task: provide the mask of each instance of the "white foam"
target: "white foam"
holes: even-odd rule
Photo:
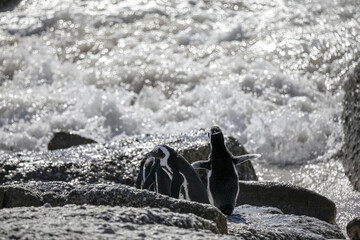
[[[52,132],[60,130],[79,133],[102,142],[108,141],[119,135],[131,135],[145,133],[171,133],[182,132],[197,128],[208,128],[215,124],[220,125],[225,133],[237,137],[249,151],[260,153],[267,161],[283,165],[311,160],[333,151],[334,139],[341,139],[341,129],[338,118],[341,113],[342,92],[341,87],[346,72],[359,57],[357,35],[356,12],[353,1],[325,5],[320,1],[309,3],[274,1],[270,4],[254,0],[242,4],[215,2],[182,2],[127,1],[115,2],[105,0],[99,5],[89,1],[22,2],[13,12],[0,12],[1,23],[0,68],[2,86],[0,90],[0,126],[4,149],[23,150],[27,149],[44,150]],[[26,141],[19,136],[25,132],[28,136]]]

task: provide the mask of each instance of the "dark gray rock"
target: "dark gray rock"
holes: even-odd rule
[[[266,240],[302,240],[345,239],[338,227],[310,217],[288,215],[282,214],[280,210],[275,208],[253,207],[246,205],[236,208],[234,214],[228,218],[229,235],[222,235],[212,232],[215,227],[212,222],[198,217],[192,214],[185,214],[173,213],[166,209],[141,208],[81,205],[67,205],[62,207],[49,207],[10,208],[0,209],[0,236],[6,239],[224,239],[255,240],[259,239]]]
[[[351,240],[360,240],[360,217],[356,217],[358,218],[355,218],[348,223],[346,227],[347,234],[350,239]]]
[[[31,206],[34,202],[35,206],[41,206],[47,202],[52,206],[62,206],[68,204],[74,204],[81,205],[85,204],[98,205],[120,206],[129,207],[138,207],[167,208],[173,212],[184,213],[191,213],[203,218],[213,221],[216,225],[219,233],[227,233],[226,217],[218,210],[214,207],[208,204],[204,204],[171,198],[170,197],[143,190],[136,189],[125,185],[93,184],[70,184],[62,182],[27,182],[29,183],[0,186],[4,191],[4,199],[10,198],[14,202],[9,202],[2,207],[10,207]],[[31,198],[27,205],[7,196],[7,192],[21,192],[25,194],[31,192],[33,196],[38,196],[39,201],[35,201]],[[22,196],[19,193],[18,198],[27,198]]]
[[[211,232],[217,229],[211,221],[209,221],[198,217],[192,214],[184,214],[174,213],[164,209],[160,209],[121,207],[99,206],[84,205],[80,206],[72,205],[65,205],[67,206],[49,208],[41,207],[2,209],[0,211],[0,237],[6,239],[176,239],[217,239],[221,236]],[[228,237],[224,235],[223,239],[236,239],[233,237]]]
[[[82,181],[89,183],[120,183],[135,186],[136,178],[140,164],[146,153],[152,149],[155,145],[166,144],[172,147],[187,157],[190,162],[196,161],[200,159],[206,159],[208,154],[208,139],[205,131],[194,131],[187,134],[172,136],[156,136],[158,135],[127,138],[118,140],[105,145],[99,144],[83,145],[66,149],[57,150],[46,152],[25,152],[10,154],[4,154],[0,155],[0,185],[9,182],[25,182],[30,180],[75,182]],[[256,180],[256,175],[250,162],[246,165],[242,166],[244,171],[250,171],[242,174],[249,180]],[[233,139],[227,143],[233,145],[228,149],[238,156],[238,149],[244,149],[237,141]]]
[[[1,188],[0,193],[0,198],[1,208],[21,207],[34,206],[42,206],[42,201],[41,197],[33,192],[23,188],[16,186],[10,186],[5,188]]]
[[[14,9],[21,1],[22,0],[0,0],[0,12],[6,11],[10,11]]]
[[[342,160],[345,172],[345,174],[349,177],[350,181],[356,190],[360,192],[360,63],[358,63],[353,72],[349,77],[344,86],[345,95],[343,105],[344,105],[342,117],[343,119],[344,139],[343,152],[343,156]]]
[[[83,137],[78,135],[65,132],[56,132],[53,137],[48,144],[48,150],[66,149],[75,146],[89,144],[93,143],[97,143],[96,141],[88,138]]]
[[[248,204],[255,206],[269,206],[279,208],[282,212],[287,214],[304,215],[317,218],[326,222],[335,224],[336,208],[334,202],[319,194],[309,190],[294,185],[282,183],[274,182],[241,181],[239,181],[240,190],[237,202],[237,205]]]
[[[345,239],[340,228],[336,225],[330,224],[312,217],[291,215],[283,214],[282,211],[276,208],[262,207],[255,207],[248,205],[243,205],[235,208],[233,215],[227,217],[229,234],[242,237],[248,240],[255,240],[259,239],[266,240],[280,240],[284,239],[291,240],[312,240],[335,239]]]

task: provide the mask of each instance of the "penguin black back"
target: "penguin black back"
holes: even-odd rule
[[[234,157],[227,148],[225,144],[225,139],[221,129],[217,126],[213,126],[210,130],[209,134],[211,146],[211,150],[208,161],[201,161],[195,162],[191,165],[196,169],[207,169],[207,189],[210,202],[212,204],[219,209],[226,215],[230,215],[233,211],[239,193],[238,176],[236,165],[251,159],[259,157],[257,154],[249,154],[238,157]]]

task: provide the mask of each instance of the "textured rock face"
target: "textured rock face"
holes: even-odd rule
[[[268,240],[302,240],[345,239],[340,230],[335,226],[318,220],[314,218],[289,215],[285,215],[275,208],[262,208],[245,205],[235,209],[235,214],[228,217],[229,235],[221,235],[213,233],[214,223],[191,214],[178,214],[165,209],[99,206],[84,205],[80,206],[72,205],[68,205],[61,207],[51,207],[9,208],[0,210],[0,235],[6,239],[126,239],[224,239],[255,240],[259,239]]]
[[[100,144],[84,145],[72,148],[40,153],[32,152],[12,154],[4,154],[0,156],[0,184],[16,181],[25,182],[30,180],[75,182],[82,181],[89,183],[107,182],[118,183],[134,186],[140,163],[146,153],[151,150],[154,146],[161,144],[166,144],[174,148],[190,162],[206,159],[209,153],[209,142],[205,131],[195,131],[186,135],[168,136],[147,136],[136,138],[131,138],[123,139],[104,145]],[[251,162],[241,165],[242,180],[258,180]],[[228,147],[236,156],[245,151],[241,145],[233,138],[228,138]]]
[[[3,196],[4,200],[3,207],[39,206],[48,202],[52,206],[62,206],[68,204],[75,204],[80,205],[84,204],[99,205],[121,206],[128,207],[138,207],[167,208],[174,212],[194,214],[205,219],[210,220],[216,224],[217,228],[214,232],[227,233],[227,225],[225,216],[212,206],[208,204],[201,204],[194,202],[174,199],[169,197],[144,190],[139,190],[125,185],[91,184],[69,184],[61,182],[50,182],[46,183],[40,182],[31,182],[23,184],[5,185],[0,187],[4,193]],[[30,201],[20,201],[17,199],[27,199]],[[26,197],[31,193],[31,198]],[[21,193],[25,194],[22,197]]]
[[[280,210],[271,208],[262,208],[274,215],[266,215],[252,207],[243,213],[232,215],[226,222],[226,217],[211,205],[174,199],[166,196],[143,190],[133,188],[141,161],[146,153],[158,144],[166,144],[177,150],[191,162],[207,159],[209,152],[208,140],[204,131],[195,131],[187,135],[167,136],[145,136],[137,138],[122,139],[105,145],[95,144],[41,153],[30,152],[26,153],[0,155],[0,235],[6,238],[25,239],[149,239],[190,239],[308,239],[343,238],[338,227],[314,218],[282,214]],[[248,182],[248,186],[255,185],[247,190],[244,186],[240,185],[243,194],[247,193],[250,200],[257,190],[264,194],[264,188],[260,182]],[[247,152],[235,139],[227,138],[227,144],[233,155],[240,155]],[[240,165],[247,172],[242,176],[246,179],[257,179],[251,163]],[[261,199],[267,202],[280,201],[282,197],[277,198]],[[275,223],[281,219],[285,219],[279,226]],[[230,235],[221,235],[216,233],[228,233],[228,226]],[[292,225],[284,225],[288,221]],[[286,210],[280,203],[281,209]]]
[[[360,63],[358,63],[353,72],[349,77],[348,81],[344,85],[345,94],[344,99],[343,120],[344,136],[344,140],[343,153],[344,151],[343,164],[346,174],[350,180],[356,190],[360,191]]]
[[[215,227],[213,223],[207,220],[203,219],[191,214],[180,214],[171,212],[165,209],[134,208],[82,205],[84,206],[69,205],[62,207],[14,208],[0,210],[0,237],[7,239],[168,239],[176,237],[178,239],[216,239],[220,236],[211,232]],[[224,240],[231,238],[224,236]]]
[[[288,239],[286,240],[297,239],[311,240],[332,239],[345,239],[345,238],[340,229],[335,225],[330,224],[311,217],[290,215],[283,214],[282,211],[276,208],[262,207],[255,207],[248,205],[244,205],[236,208],[235,207],[234,214],[228,217],[228,224],[229,234],[242,237],[249,240],[254,240],[258,239],[267,240]]]
[[[336,216],[336,206],[332,201],[321,195],[314,192],[294,185],[274,182],[263,182],[243,181],[239,181],[240,190],[237,202],[238,205],[245,204],[250,204],[254,206],[269,206],[279,208],[283,213],[290,214],[311,216],[330,223],[334,224]]]

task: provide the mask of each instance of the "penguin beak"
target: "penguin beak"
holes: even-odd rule
[[[162,152],[160,149],[153,149],[152,151],[148,152],[145,156],[148,158],[152,157],[161,159],[162,158],[166,155],[163,153]]]
[[[145,154],[145,156],[146,158],[150,158],[154,157],[154,153],[155,152],[151,151]]]

